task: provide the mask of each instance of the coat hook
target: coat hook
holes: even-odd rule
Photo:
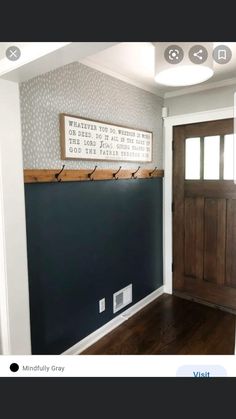
[[[157,168],[156,166],[153,171],[149,173],[150,178],[154,178],[153,177],[154,172],[158,169]]]
[[[137,170],[134,172],[132,174],[131,178],[135,179],[138,177],[134,176],[139,170],[140,168],[140,165]]]
[[[120,166],[118,170],[116,170],[118,171],[112,174],[113,175],[113,179],[114,177],[117,181],[118,179],[118,177],[116,176],[119,172],[121,170],[122,166]]]
[[[62,179],[59,179],[59,176],[63,171],[65,167],[65,165],[63,165],[62,168],[59,173],[55,174],[55,177],[59,183],[60,181],[61,183]]]
[[[95,180],[90,176],[92,176],[93,172],[94,174],[97,168],[97,167],[96,165],[94,169],[90,174],[89,172],[88,177],[91,181]]]

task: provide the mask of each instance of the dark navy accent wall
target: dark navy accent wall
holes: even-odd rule
[[[122,312],[113,314],[113,293],[132,283],[133,287],[133,304],[163,285],[162,256],[162,179],[156,179],[80,182],[25,184],[28,259],[32,349],[32,354],[60,354]],[[100,314],[98,310],[98,300],[106,297],[106,311]]]

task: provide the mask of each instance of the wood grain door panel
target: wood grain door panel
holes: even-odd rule
[[[226,236],[226,199],[220,199],[206,198],[204,208],[204,257],[203,255],[204,263],[204,280],[220,285],[225,283],[225,258]]]
[[[185,230],[184,243],[184,260],[185,276],[188,276],[200,279],[204,278],[203,277],[203,245],[204,241],[203,232],[203,219],[204,203],[204,199],[200,197],[201,198],[185,198],[184,213]]]

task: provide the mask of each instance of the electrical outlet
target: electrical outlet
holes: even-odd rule
[[[104,298],[100,300],[99,301],[99,313],[103,313],[101,312],[105,311],[105,298]]]

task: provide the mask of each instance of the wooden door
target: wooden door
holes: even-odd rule
[[[207,302],[231,310],[236,310],[236,186],[233,181],[233,119],[228,119],[174,127],[173,150],[174,167],[173,174],[173,284],[174,292],[186,297],[190,297],[201,302]]]

